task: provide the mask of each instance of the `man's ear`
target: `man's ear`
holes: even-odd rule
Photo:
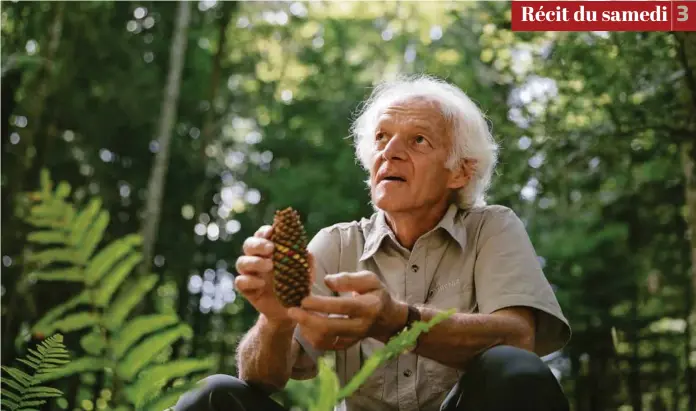
[[[472,159],[465,159],[460,162],[459,168],[453,170],[449,180],[448,188],[453,189],[459,189],[467,185],[474,175],[476,171],[477,160]]]

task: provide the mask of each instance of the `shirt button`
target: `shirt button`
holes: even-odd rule
[[[415,265],[415,264],[411,266],[411,270],[414,272],[417,272],[419,269],[418,265]]]
[[[408,369],[404,371],[403,374],[406,377],[410,377],[412,375],[412,371],[409,369]]]

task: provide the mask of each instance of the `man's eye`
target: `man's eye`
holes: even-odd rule
[[[378,133],[377,133],[375,137],[375,140],[379,141],[380,140],[384,137],[384,133],[380,133],[382,132]]]
[[[426,141],[425,137],[418,135],[420,136],[416,136],[415,141],[418,144],[422,144],[427,142],[427,139]]]

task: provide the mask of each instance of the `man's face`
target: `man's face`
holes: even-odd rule
[[[452,190],[463,187],[467,180],[462,170],[451,171],[445,167],[452,145],[452,138],[446,123],[436,104],[421,98],[413,98],[390,105],[379,118],[374,137],[374,153],[370,175],[370,181],[372,200],[376,207],[388,212],[403,212],[423,208],[429,208],[447,201]]]

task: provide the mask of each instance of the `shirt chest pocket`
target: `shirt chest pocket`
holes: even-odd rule
[[[456,309],[459,313],[471,313],[476,311],[477,307],[474,284],[472,278],[463,277],[459,278],[453,278],[437,283],[433,283],[426,297],[425,305],[442,310]]]

